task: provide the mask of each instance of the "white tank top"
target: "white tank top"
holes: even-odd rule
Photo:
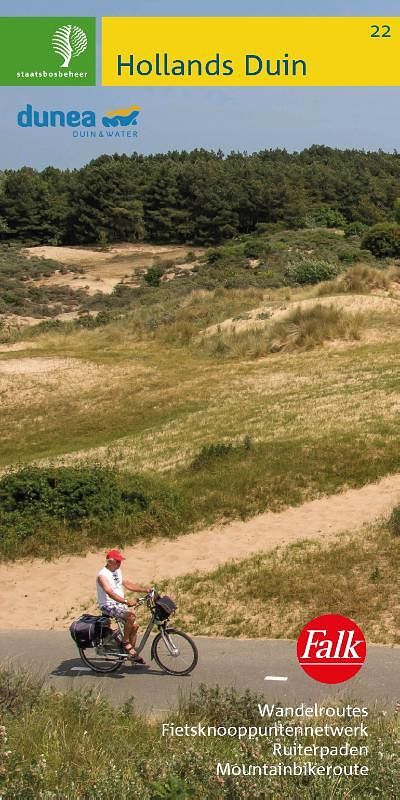
[[[120,568],[113,572],[105,566],[99,571],[96,580],[97,594],[98,604],[100,607],[106,605],[116,605],[117,602],[106,593],[98,580],[100,576],[104,578],[112,591],[121,596],[122,601],[124,598],[124,589],[122,583],[122,576]]]

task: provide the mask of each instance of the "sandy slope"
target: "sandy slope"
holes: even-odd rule
[[[385,478],[378,483],[306,503],[299,507],[288,509],[280,513],[266,513],[244,522],[236,521],[222,528],[202,531],[173,540],[155,540],[148,545],[140,544],[126,548],[126,576],[140,582],[157,583],[161,578],[177,576],[197,570],[209,570],[228,560],[244,558],[253,553],[304,538],[323,538],[345,529],[354,528],[383,515],[400,500],[400,474]],[[98,552],[82,557],[64,557],[55,562],[41,562],[6,564],[0,565],[0,630],[8,627],[37,629],[66,627],[69,620],[93,606],[96,573],[104,563],[104,552]]]
[[[351,294],[342,294],[317,297],[294,301],[286,302],[280,305],[265,304],[249,311],[240,318],[228,318],[219,323],[210,326],[201,333],[207,336],[214,335],[218,332],[230,333],[234,330],[237,334],[250,329],[263,328],[272,322],[280,321],[299,307],[303,312],[316,305],[329,306],[333,305],[351,314],[374,312],[399,313],[399,298],[382,293],[369,295]],[[267,313],[268,317],[260,316]]]

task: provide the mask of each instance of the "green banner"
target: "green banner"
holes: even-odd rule
[[[96,85],[96,17],[58,17],[0,17],[0,86],[24,86],[89,86]]]

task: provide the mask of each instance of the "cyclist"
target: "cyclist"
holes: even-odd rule
[[[144,659],[137,655],[135,650],[138,628],[135,615],[131,609],[137,601],[125,599],[124,589],[134,592],[146,593],[150,591],[150,587],[145,588],[141,586],[123,578],[120,567],[122,562],[125,558],[119,550],[113,549],[106,553],[106,564],[97,575],[96,581],[98,604],[103,613],[116,619],[123,620],[124,624],[124,636],[122,644],[126,652],[131,655],[136,663],[144,664]]]

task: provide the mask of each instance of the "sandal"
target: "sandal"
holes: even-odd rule
[[[132,660],[133,660],[135,664],[143,665],[147,666],[146,662],[145,661],[140,655],[136,654],[137,655],[133,655]]]
[[[133,649],[134,649],[132,645],[129,641],[127,642],[122,641],[122,645],[124,649],[127,654],[131,654]]]

